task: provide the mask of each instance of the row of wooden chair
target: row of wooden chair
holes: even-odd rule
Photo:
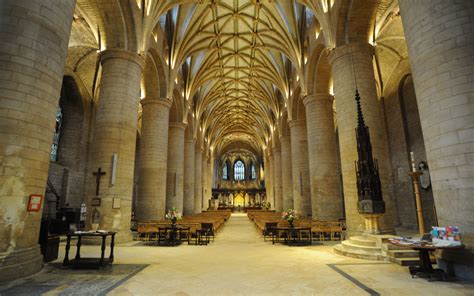
[[[345,220],[333,221],[321,221],[313,220],[310,218],[301,218],[294,221],[294,227],[298,227],[311,228],[311,240],[323,241],[330,240],[343,240],[345,233]],[[263,236],[265,240],[275,234],[274,228],[289,227],[288,222],[281,218],[282,213],[265,211],[253,211],[248,213],[249,219],[253,221],[257,229]]]
[[[177,225],[181,228],[188,228],[190,229],[179,233],[184,233],[187,237],[180,238],[188,241],[188,243],[195,242],[197,245],[199,241],[204,235],[208,241],[211,237],[213,241],[217,232],[224,224],[230,216],[230,212],[225,211],[205,212],[198,214],[182,217],[184,218],[177,221]],[[151,241],[160,241],[160,229],[165,229],[171,227],[171,222],[168,220],[160,220],[156,221],[138,221],[136,240]]]

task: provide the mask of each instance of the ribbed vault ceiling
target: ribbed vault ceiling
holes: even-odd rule
[[[329,71],[327,61],[323,57],[325,51],[348,42],[373,42],[397,14],[394,0],[159,0],[77,0],[74,28],[79,32],[71,37],[69,63],[79,74],[87,76],[86,81],[95,81],[95,75],[86,73],[85,64],[94,68],[97,49],[120,48],[137,52],[147,57],[147,64],[142,92],[145,96],[173,98],[175,104],[172,119],[188,123],[198,141],[221,155],[227,150],[239,148],[261,152],[278,133],[285,134],[286,119],[299,119],[302,97],[309,93],[329,90]],[[97,85],[93,83],[87,88],[92,90],[92,96]],[[320,82],[316,90],[316,80]]]
[[[223,0],[209,3],[179,5],[169,11],[167,21],[162,23],[164,32],[168,33],[168,42],[173,45],[169,53],[170,62],[179,64],[181,59],[185,57],[185,74],[186,94],[194,99],[196,112],[200,119],[203,135],[210,145],[219,149],[234,141],[247,142],[259,150],[266,144],[282,102],[287,100],[289,85],[288,73],[293,65],[301,66],[301,57],[299,29],[304,8],[291,1],[269,2],[262,4],[257,1],[243,0]]]

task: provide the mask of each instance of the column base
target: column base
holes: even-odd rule
[[[40,246],[39,244],[29,248],[25,248],[17,250],[9,254],[4,257],[3,258],[4,254],[0,253],[0,282],[6,282],[25,277],[40,271],[43,266],[43,257],[40,250]]]
[[[379,226],[379,222],[378,220],[381,215],[379,214],[363,214],[362,216],[364,217],[365,221],[365,229],[364,234],[381,234],[381,232]]]

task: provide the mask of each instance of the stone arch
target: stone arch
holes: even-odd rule
[[[293,95],[292,106],[291,111],[292,115],[291,120],[305,120],[306,116],[305,107],[303,103],[303,99],[301,91],[301,88],[298,87],[294,92]]]
[[[49,202],[45,202],[45,208],[42,214],[49,218],[55,218],[57,210],[64,207],[79,209],[83,200],[85,194],[83,185],[86,172],[87,156],[91,125],[91,105],[90,97],[81,82],[77,77],[69,76],[64,76],[61,90],[61,94],[59,102],[63,116],[60,131],[57,161],[50,163],[48,174],[47,188],[45,197]]]
[[[169,122],[183,122],[183,109],[181,97],[178,91],[175,89],[173,92],[173,100],[172,105],[170,109],[169,120]]]
[[[332,77],[331,67],[328,61],[328,54],[327,50],[322,50],[319,55],[317,64],[316,66],[314,79],[313,88],[309,90],[315,93],[331,93]]]
[[[165,72],[164,70],[162,61],[157,51],[153,48],[151,48],[145,57],[145,63],[143,73],[143,81],[142,81],[144,92],[145,97],[162,98],[166,98],[166,85],[167,85]]]
[[[376,17],[377,8],[379,4],[380,0],[366,0],[362,1],[346,0],[342,0],[340,5],[338,19],[337,18],[336,37],[336,47],[353,42],[362,42],[366,43],[372,40],[372,36]]]
[[[120,48],[136,52],[138,48],[136,21],[140,16],[136,15],[140,12],[133,8],[134,3],[131,1],[107,1],[106,7],[103,1],[94,1],[78,0],[77,5],[80,10],[91,22],[90,26],[94,28],[98,27],[100,32],[101,40],[101,49]]]
[[[290,135],[290,131],[288,123],[288,111],[286,110],[284,110],[281,117],[280,128],[281,133],[280,131],[282,137],[285,137]]]

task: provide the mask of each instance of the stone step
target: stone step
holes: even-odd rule
[[[411,250],[411,248],[399,246],[388,243],[384,243],[382,246],[383,250],[387,251],[392,250]]]
[[[405,258],[401,258],[387,257],[388,260],[393,263],[403,266],[418,266],[419,264],[419,258],[417,257]]]
[[[387,255],[391,257],[398,258],[405,258],[418,257],[418,251],[413,250],[409,249],[403,249],[401,250],[391,250],[387,251]]]
[[[388,257],[387,257],[389,261],[397,264],[403,266],[419,266],[419,257],[398,258]],[[437,264],[436,260],[433,258],[431,258],[431,263],[433,264]]]
[[[348,248],[347,245],[339,244],[334,247],[334,252],[337,254],[349,257],[368,260],[376,260],[383,261],[385,256],[381,254],[379,250],[367,251],[363,249],[353,248]]]
[[[349,239],[350,241],[350,242],[356,245],[365,246],[369,246],[374,247],[376,246],[376,242],[372,240],[370,240],[362,236],[353,236]]]
[[[376,252],[381,253],[381,248],[375,246],[371,246],[355,244],[350,240],[346,240],[341,243],[344,248],[348,250],[362,251],[369,252]]]

